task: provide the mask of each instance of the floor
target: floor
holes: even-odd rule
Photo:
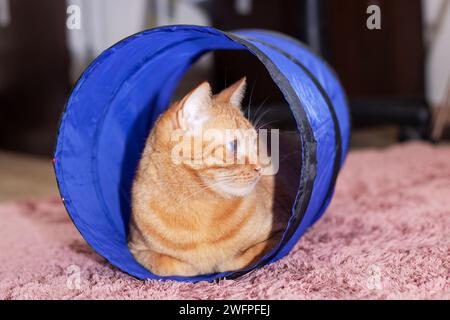
[[[450,146],[416,142],[410,142],[378,150],[372,149],[351,150],[339,178],[333,200],[325,215],[298,242],[289,255],[277,262],[259,269],[236,280],[225,280],[214,283],[201,282],[196,284],[154,280],[140,281],[120,271],[94,252],[78,232],[58,199],[43,199],[4,203],[0,204],[0,299],[253,299],[450,299],[450,284],[448,271],[450,267],[450,196]],[[117,238],[108,236],[101,239],[107,243],[103,248],[114,248]],[[106,218],[100,213],[99,223]]]
[[[51,160],[46,158],[26,155],[5,151],[0,151],[0,202],[10,201],[14,200],[31,199],[53,196],[58,194],[56,183],[54,177],[52,164]]]

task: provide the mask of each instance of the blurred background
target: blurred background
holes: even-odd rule
[[[209,25],[227,31],[242,28],[260,28],[278,31],[294,37],[306,43],[334,67],[348,94],[353,122],[351,148],[382,147],[407,140],[418,139],[444,143],[449,139],[450,33],[450,0],[162,0],[0,0],[0,201],[43,196],[57,193],[52,170],[51,159],[59,118],[71,89],[79,76],[91,61],[105,49],[127,36],[145,29],[168,24],[186,24]],[[285,103],[280,93],[257,61],[247,53],[216,52],[206,56],[193,66],[180,85],[176,95],[180,95],[207,78],[218,90],[247,74],[254,103],[270,110],[278,104]],[[379,7],[379,25],[371,19],[376,12],[367,9],[374,5]],[[290,126],[288,119],[283,125]]]

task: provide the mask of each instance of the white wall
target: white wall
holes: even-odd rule
[[[450,2],[444,13],[441,11],[444,1],[449,2],[450,0],[423,0],[424,18],[426,26],[426,30],[431,31],[429,28],[436,20],[440,13],[441,13],[444,18],[440,29],[438,33],[426,34],[428,39],[434,39],[429,49],[426,64],[426,75],[427,97],[430,103],[434,106],[436,106],[443,101],[444,95],[450,84]]]
[[[188,24],[209,25],[209,18],[195,5],[203,0],[176,0],[173,12],[169,12],[169,0],[155,0],[154,12],[151,11],[151,1],[147,0],[66,0],[67,5],[78,5],[81,10],[81,30],[67,30],[68,45],[71,56],[71,77],[73,81],[77,79],[89,62],[107,48],[124,38],[130,35],[148,28],[168,24]]]
[[[90,61],[108,47],[127,36],[142,30],[145,24],[145,18],[146,0],[134,0],[130,1],[118,0],[66,0],[67,5],[76,5],[80,7],[81,19],[80,29],[67,29],[67,36],[68,46],[71,57],[71,76],[72,80],[76,80]]]

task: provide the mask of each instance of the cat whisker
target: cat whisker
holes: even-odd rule
[[[159,179],[152,179],[152,182],[161,186],[178,186],[180,185],[179,182],[176,182],[172,183],[168,181],[162,181]],[[185,186],[197,186],[202,185],[198,182],[194,183],[186,184],[182,184]]]
[[[201,192],[205,191],[206,190],[211,189],[224,183],[226,181],[218,181],[218,182],[208,185],[194,192],[188,197],[181,199],[180,198],[180,203],[182,203],[190,199]]]
[[[268,121],[260,125],[259,125],[255,128],[257,132],[259,129],[263,129],[263,127],[264,127],[271,124],[279,122],[279,120],[271,120],[273,121]]]
[[[254,125],[254,127],[258,127],[261,121],[263,120],[264,116],[265,116],[271,111],[268,109],[264,111],[258,116],[259,117],[255,120]]]
[[[252,87],[250,95],[248,104],[246,110],[244,111],[244,115],[246,111],[247,113],[247,119],[251,120],[251,106],[252,100],[254,89],[256,85],[256,79]]]
[[[258,116],[258,113],[262,107],[263,107],[266,102],[267,102],[268,98],[265,98],[262,103],[258,106],[256,111],[255,112],[253,118],[249,121],[252,123],[254,123],[255,118]]]
[[[231,177],[226,177],[217,179],[217,181],[225,183],[230,182],[231,182],[237,177],[235,176],[229,176]]]

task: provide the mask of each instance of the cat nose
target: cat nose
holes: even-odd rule
[[[254,168],[254,172],[255,170],[258,174],[259,173],[262,171],[262,167],[260,166],[255,166]]]

